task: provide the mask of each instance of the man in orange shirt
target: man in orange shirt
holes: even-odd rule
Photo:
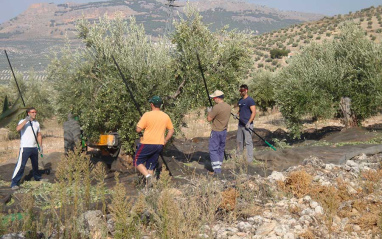
[[[151,107],[151,111],[144,113],[138,123],[136,128],[136,132],[139,133],[144,130],[143,137],[142,137],[135,156],[135,165],[139,172],[140,172],[145,176],[146,180],[146,184],[152,179],[153,171],[157,164],[159,156],[164,146],[172,136],[174,132],[174,128],[170,118],[167,114],[161,111],[160,108],[163,102],[159,96],[153,96],[149,101]],[[168,132],[165,137],[166,128]]]

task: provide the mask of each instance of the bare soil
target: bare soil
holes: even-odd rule
[[[325,121],[305,124],[305,130],[300,139],[293,139],[287,133],[280,113],[269,113],[258,116],[255,122],[255,131],[267,141],[276,146],[277,151],[273,151],[257,136],[253,134],[253,140],[255,151],[255,163],[245,165],[248,174],[269,175],[273,170],[282,171],[294,166],[301,164],[304,159],[313,156],[321,159],[326,163],[340,164],[342,159],[353,152],[361,152],[373,146],[378,145],[382,138],[382,116],[377,116],[366,120],[362,128],[344,129],[338,120]],[[189,134],[189,138],[178,136],[171,144],[166,147],[164,154],[164,159],[174,179],[180,182],[189,174],[208,174],[212,169],[209,158],[208,147],[210,126],[203,121],[203,114],[190,116],[190,122],[196,122],[196,125],[189,123],[189,128],[199,129],[198,133],[191,136],[187,128],[183,129],[185,135]],[[63,138],[62,127],[53,120],[46,124],[46,128],[42,132],[44,136],[44,157],[40,159],[40,166],[43,177],[54,183],[56,166],[63,156]],[[19,140],[3,140],[0,155],[5,155],[4,151],[11,151],[7,158],[0,160],[0,179],[2,183],[0,187],[0,204],[5,204],[10,200],[12,192],[9,187],[12,175],[17,159]],[[235,155],[237,126],[235,121],[231,119],[227,138],[226,149],[227,159],[223,164],[223,177],[229,179],[237,168],[238,159]],[[124,183],[127,190],[132,196],[137,195],[135,184],[137,173],[133,167],[123,168],[114,165],[113,170],[120,171],[120,181]],[[24,181],[33,180],[30,163],[28,162],[25,172]],[[111,188],[114,184],[114,174],[111,170],[106,179],[106,185]],[[50,174],[48,175],[45,169],[50,169]],[[4,212],[10,207],[3,207]],[[14,203],[13,207],[18,206]]]

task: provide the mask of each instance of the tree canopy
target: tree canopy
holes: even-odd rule
[[[188,9],[186,16],[175,25],[175,33],[168,39],[160,39],[154,42],[146,35],[143,26],[137,24],[133,17],[126,21],[120,17],[114,20],[109,20],[106,16],[100,19],[98,23],[91,24],[83,19],[78,25],[78,33],[83,42],[85,47],[78,48],[75,52],[71,51],[69,45],[61,52],[60,56],[56,55],[49,67],[49,78],[53,80],[55,92],[55,101],[58,113],[63,120],[69,111],[79,116],[81,124],[89,139],[96,140],[100,133],[119,132],[125,147],[128,151],[137,137],[135,127],[140,116],[133,103],[112,59],[114,57],[125,75],[137,101],[143,111],[149,110],[148,98],[158,95],[165,99],[164,109],[171,117],[176,127],[180,126],[183,115],[193,108],[207,105],[208,101],[196,60],[196,50],[199,53],[210,90],[217,88],[227,93],[227,99],[232,100],[233,96],[232,91],[237,89],[239,82],[249,71],[250,63],[249,38],[246,34],[222,31],[218,33],[212,33],[204,23],[198,12],[192,9]]]

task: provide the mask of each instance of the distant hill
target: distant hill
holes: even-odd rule
[[[337,38],[340,32],[339,28],[344,22],[351,21],[359,24],[365,30],[365,34],[372,40],[378,43],[382,43],[382,4],[381,6],[368,8],[352,13],[330,17],[325,17],[317,21],[308,22],[294,25],[292,26],[267,33],[254,37],[253,42],[254,51],[255,67],[260,68],[264,68],[271,71],[274,71],[286,65],[288,61],[288,57],[284,57],[281,59],[272,59],[270,56],[270,50],[275,49],[285,49],[290,50],[289,57],[292,57],[298,54],[306,46],[314,42],[320,42]]]
[[[80,4],[69,3],[65,4],[43,3],[31,5],[26,11],[11,20],[0,25],[0,48],[1,52],[0,69],[0,83],[7,81],[8,72],[1,73],[9,68],[3,58],[3,49],[7,49],[12,58],[15,68],[21,71],[27,71],[32,68],[38,72],[44,70],[49,61],[46,54],[63,44],[66,36],[76,42],[75,23],[82,18],[97,22],[100,17],[106,14],[111,18],[115,18],[118,13],[127,18],[134,15],[138,23],[143,24],[148,34],[154,37],[165,34],[166,28],[166,23],[169,19],[169,12],[166,0],[128,0],[115,0],[109,1]],[[317,20],[323,17],[322,15],[305,13],[282,11],[240,1],[230,0],[202,0],[191,3],[201,12],[204,22],[209,24],[212,31],[229,24],[229,29],[250,30],[257,34],[268,32],[303,22]],[[174,17],[182,14],[186,1],[176,1],[175,5],[180,6],[174,8]]]

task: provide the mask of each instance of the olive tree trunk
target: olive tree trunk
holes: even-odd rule
[[[358,122],[356,116],[352,113],[351,108],[351,99],[348,97],[341,97],[340,103],[340,107],[343,115],[343,123],[344,123],[346,128],[356,127],[358,126]]]

